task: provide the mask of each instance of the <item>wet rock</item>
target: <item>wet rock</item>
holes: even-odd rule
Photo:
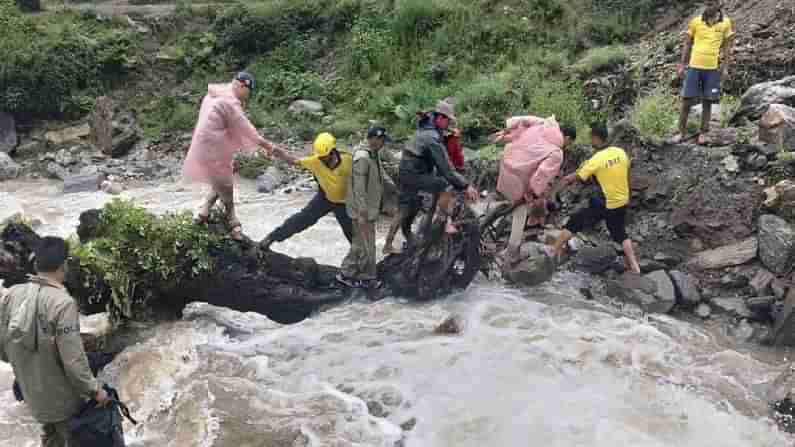
[[[13,179],[18,177],[22,168],[5,152],[0,152],[0,181],[4,181]]]
[[[661,262],[655,260],[647,259],[640,259],[639,264],[642,273],[649,273],[660,270],[663,270],[667,268],[667,265]]]
[[[124,190],[123,185],[117,182],[113,182],[106,180],[101,183],[100,189],[104,192],[111,195],[117,195],[121,194]]]
[[[108,155],[117,158],[122,157],[128,153],[136,144],[140,139],[140,135],[134,128],[130,127],[123,131],[112,139],[111,149]]]
[[[790,207],[795,206],[795,182],[788,180],[784,180],[771,187],[764,190],[766,197],[763,205],[768,208],[773,208]]]
[[[745,93],[741,99],[741,104],[738,110],[732,118],[732,122],[737,122],[742,118],[746,118],[755,120],[761,117],[771,104],[783,104],[795,107],[795,76],[790,76],[780,80],[762,83],[754,85]]]
[[[750,282],[750,285],[754,291],[758,296],[762,296],[767,294],[772,291],[771,288],[771,284],[775,279],[775,275],[767,270],[763,269],[760,269],[753,278]]]
[[[267,168],[267,170],[256,179],[256,183],[257,191],[261,193],[271,193],[283,183],[284,177],[283,173],[277,168],[272,166]]]
[[[63,166],[53,161],[47,163],[45,170],[51,177],[59,179],[64,180],[70,176],[69,170]]]
[[[72,154],[78,149],[78,147],[74,147],[69,149],[62,149],[55,153],[54,158],[54,162],[62,166],[70,166],[78,163],[79,159]]]
[[[459,316],[454,315],[449,317],[434,329],[433,333],[437,335],[458,335],[463,333],[463,322]]]
[[[739,131],[735,128],[717,128],[709,131],[705,136],[708,145],[715,146],[730,146],[736,144],[739,138]]]
[[[709,318],[711,314],[712,310],[710,306],[705,303],[701,303],[696,307],[695,311],[695,315],[703,319]]]
[[[679,271],[671,271],[669,274],[677,292],[677,302],[681,305],[689,307],[696,306],[701,302],[702,298],[697,279],[690,275]]]
[[[750,238],[746,240],[738,243],[699,253],[690,260],[687,265],[691,268],[699,270],[721,269],[726,267],[742,265],[755,258],[757,255],[759,245],[756,238]]]
[[[76,175],[68,177],[64,180],[63,193],[67,194],[83,192],[90,192],[99,190],[103,182],[106,178],[104,174],[100,173],[93,173],[95,174]]]
[[[75,141],[82,138],[90,136],[91,130],[88,123],[72,127],[71,127],[56,131],[48,131],[44,136],[48,143],[54,145],[60,145],[69,142]]]
[[[403,431],[409,431],[413,430],[417,423],[417,418],[413,417],[399,425]]]
[[[789,272],[792,268],[792,264],[795,259],[795,228],[784,220],[777,216],[771,215],[765,215],[760,217],[759,222],[759,256],[764,265],[772,271],[778,274],[784,274]]]
[[[594,274],[601,274],[609,270],[616,259],[616,250],[611,246],[605,245],[594,247],[584,247],[577,252],[574,262],[576,269]]]
[[[746,318],[753,316],[749,308],[747,307],[744,299],[739,297],[723,297],[721,298],[715,298],[711,299],[710,303],[714,309],[718,311]]]
[[[780,300],[786,296],[787,290],[789,286],[786,282],[778,278],[775,278],[771,285],[771,289],[776,298]]]
[[[664,271],[658,271],[644,276],[640,276],[628,273],[623,274],[616,280],[606,280],[606,295],[640,306],[646,313],[667,313],[672,309],[676,301],[674,287],[670,279]]]
[[[758,153],[753,153],[755,154],[750,154],[746,157],[745,162],[748,167],[755,170],[760,170],[765,168],[768,164],[768,160],[766,156]]]
[[[14,118],[9,114],[0,111],[0,152],[7,153],[13,153],[18,144],[18,139],[16,131],[16,124]]]
[[[658,253],[654,256],[654,260],[663,264],[668,268],[672,268],[678,265],[682,261],[678,257],[670,255],[663,253]]]
[[[743,319],[738,323],[736,325],[729,328],[729,334],[739,341],[746,342],[750,340],[754,335],[755,329],[747,319]]]
[[[323,105],[317,101],[305,100],[296,100],[289,105],[288,111],[295,114],[306,114],[319,115],[323,113],[324,109]]]
[[[736,273],[731,272],[724,275],[720,278],[720,285],[724,288],[731,288],[736,289],[743,288],[749,285],[749,280],[746,276]]]
[[[529,287],[534,287],[547,281],[554,275],[555,271],[554,261],[542,254],[535,254],[515,264],[503,267],[503,277],[507,280],[513,283]]]
[[[780,150],[791,150],[795,149],[795,108],[780,104],[772,104],[763,115],[759,123],[759,139],[772,145]]]
[[[739,165],[739,161],[737,157],[733,155],[729,155],[721,161],[724,170],[730,173],[737,173],[740,169]]]

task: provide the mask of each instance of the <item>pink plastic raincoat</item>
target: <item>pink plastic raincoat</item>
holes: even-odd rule
[[[252,153],[263,139],[245,115],[240,100],[233,94],[231,84],[210,84],[207,93],[202,102],[198,120],[193,136],[190,148],[183,164],[183,177],[194,182],[208,183],[212,185],[232,185],[234,181],[233,166],[233,158],[235,153],[242,150]]]
[[[531,189],[535,195],[542,195],[549,189],[550,183],[559,173],[563,158],[563,137],[559,125],[554,117],[546,118],[540,118],[532,116],[522,116],[508,119],[506,126],[509,131],[503,139],[508,142],[504,151],[499,173],[497,190],[512,201],[517,202],[523,200],[526,194]]]

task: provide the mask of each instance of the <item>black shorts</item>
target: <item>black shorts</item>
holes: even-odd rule
[[[600,203],[592,201],[590,206],[579,211],[570,218],[565,228],[573,234],[595,227],[600,221],[604,220],[613,241],[621,243],[628,239],[625,227],[626,212],[627,206],[614,209],[608,209]]]
[[[422,204],[422,199],[419,195],[420,191],[432,194],[438,194],[452,189],[451,185],[445,178],[434,175],[419,175],[410,177],[406,176],[401,176],[400,181],[400,189],[399,200],[400,206],[409,207],[418,207]]]

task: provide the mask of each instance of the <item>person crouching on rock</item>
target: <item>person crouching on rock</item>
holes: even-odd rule
[[[564,156],[563,150],[576,140],[576,129],[568,126],[560,126],[554,117],[542,118],[531,116],[521,116],[508,119],[506,123],[506,130],[497,133],[491,139],[496,143],[507,142],[500,166],[497,190],[515,203],[521,203],[513,210],[513,221],[508,246],[504,256],[506,262],[513,263],[518,259],[526,225],[543,225],[547,212],[547,198],[550,188],[550,183],[559,173]]]
[[[64,287],[65,264],[69,255],[68,246],[64,240],[56,237],[44,237],[35,251],[35,265],[38,275],[31,277],[29,283],[13,286],[5,297],[0,298],[0,361],[10,362],[26,403],[36,421],[42,425],[41,441],[44,447],[60,447],[73,446],[69,423],[71,418],[77,414],[86,401],[93,399],[100,405],[105,405],[110,398],[94,377],[90,369],[80,333],[79,313],[77,304]]]
[[[672,139],[672,143],[679,143],[685,139],[690,111],[693,105],[700,100],[702,102],[701,131],[698,137],[698,144],[702,145],[707,143],[707,137],[710,127],[712,104],[720,102],[721,90],[721,77],[726,75],[726,70],[731,63],[732,47],[735,36],[730,18],[724,17],[719,0],[708,0],[705,11],[702,15],[691,20],[683,43],[682,58],[678,68],[679,77],[685,76],[682,94],[682,105],[679,124],[679,134]]]
[[[601,189],[601,194],[591,198],[589,207],[583,209],[573,215],[555,243],[554,251],[558,261],[562,256],[568,241],[577,233],[590,228],[604,220],[613,241],[622,245],[627,269],[640,275],[640,269],[631,239],[627,235],[625,227],[626,214],[631,195],[629,184],[630,159],[624,150],[614,146],[608,147],[608,129],[603,123],[593,123],[591,127],[592,144],[598,151],[575,173],[564,177],[561,181],[565,186],[578,181],[585,182],[594,176]]]
[[[209,221],[210,210],[219,199],[223,205],[231,232],[230,237],[236,240],[242,240],[242,227],[236,216],[234,206],[234,180],[233,159],[236,152],[260,147],[268,151],[272,150],[273,144],[261,136],[246,116],[241,103],[249,97],[255,86],[255,80],[249,73],[241,72],[228,84],[209,84],[208,93],[203,99],[189,151],[183,165],[183,176],[191,181],[211,184],[212,189],[198,213],[196,221],[200,224],[205,224]]]
[[[278,147],[274,148],[273,152],[274,156],[294,165],[304,167],[312,173],[318,184],[318,191],[309,203],[299,212],[289,218],[260,242],[260,249],[269,250],[273,242],[281,242],[303,231],[312,226],[328,213],[333,212],[346,238],[351,242],[353,237],[353,223],[347,212],[345,203],[352,164],[352,158],[351,154],[339,151],[336,146],[336,139],[331,133],[321,133],[316,138],[313,144],[314,154],[308,157],[300,158]]]
[[[372,289],[378,287],[376,267],[375,225],[380,212],[384,189],[384,183],[389,181],[383,168],[379,153],[388,138],[385,128],[378,126],[374,126],[368,130],[366,147],[359,147],[354,151],[352,172],[349,179],[346,201],[348,214],[353,220],[353,237],[350,249],[342,264],[342,272],[337,276],[340,282],[350,287],[364,287]]]

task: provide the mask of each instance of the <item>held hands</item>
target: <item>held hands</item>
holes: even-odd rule
[[[500,141],[505,137],[506,131],[500,131],[493,134],[489,137],[489,141],[494,144],[498,143]]]
[[[566,176],[561,179],[561,183],[565,186],[569,186],[577,180],[576,174],[571,174],[567,176]]]

